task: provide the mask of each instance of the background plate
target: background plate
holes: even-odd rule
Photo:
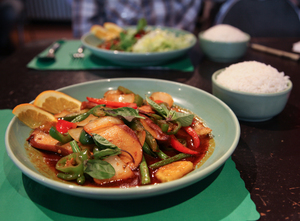
[[[173,59],[181,57],[186,55],[189,50],[195,45],[197,41],[195,36],[191,33],[186,31],[172,28],[160,27],[162,29],[169,30],[177,35],[181,35],[192,34],[194,38],[191,43],[188,47],[182,49],[164,52],[140,53],[126,52],[107,50],[101,49],[96,47],[104,41],[96,37],[92,33],[88,33],[82,36],[81,40],[83,45],[91,51],[95,55],[99,57],[112,62],[120,65],[133,66],[142,66],[157,65],[165,63]],[[151,26],[147,26],[148,29],[154,29],[157,27]]]

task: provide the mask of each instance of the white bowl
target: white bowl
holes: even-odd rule
[[[201,48],[203,53],[212,61],[224,63],[237,61],[239,58],[243,57],[247,50],[250,39],[250,37],[247,33],[247,40],[238,42],[226,42],[214,41],[203,38],[203,33],[205,32],[202,32],[198,34],[200,46]]]
[[[283,110],[288,100],[290,93],[292,89],[292,83],[289,79],[287,87],[288,86],[285,90],[279,92],[273,93],[262,94],[243,92],[229,89],[220,84],[216,80],[218,75],[226,69],[222,69],[215,72],[212,76],[212,91],[214,95],[226,103],[234,112],[239,119],[245,121],[250,121],[255,122],[264,121],[268,120],[277,115]]]

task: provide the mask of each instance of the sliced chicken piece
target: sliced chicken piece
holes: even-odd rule
[[[90,134],[93,133],[98,130],[102,128],[109,127],[110,127],[117,124],[123,124],[125,123],[121,120],[115,117],[107,116],[99,118],[98,118],[94,120],[89,122],[89,123],[84,126],[84,130],[88,133]]]
[[[151,94],[150,98],[154,101],[161,101],[167,103],[169,107],[173,107],[172,106],[174,102],[172,96],[170,94],[163,92],[155,92]]]
[[[162,141],[168,141],[170,138],[170,136],[162,132],[161,128],[150,119],[144,115],[140,115],[146,118],[144,119],[139,119],[145,129],[156,139]]]
[[[45,150],[58,153],[64,156],[69,154],[73,153],[72,149],[70,145],[60,145],[58,141],[50,136],[50,135],[38,129],[35,129],[27,140],[30,144],[32,146],[38,149]]]
[[[130,169],[134,169],[138,167],[142,159],[142,147],[140,143],[138,138],[134,132],[134,131],[124,124],[123,125],[119,124],[120,125],[116,125],[109,127],[108,126],[105,130],[99,131],[97,133],[118,147],[127,152],[121,152],[123,153],[119,156],[121,160],[128,164],[130,164]]]
[[[135,98],[135,95],[133,94],[108,94],[105,98],[106,100],[113,101],[122,102],[133,103]]]
[[[198,135],[199,136],[207,135],[213,130],[209,128],[204,126],[201,122],[197,121],[196,121],[192,127]]]

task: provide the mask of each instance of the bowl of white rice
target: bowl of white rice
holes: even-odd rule
[[[269,65],[255,61],[246,61],[230,65],[227,68],[216,71],[212,76],[212,93],[227,104],[231,108],[238,118],[239,120],[256,122],[269,120],[280,113],[285,107],[292,89],[292,83],[288,76]]]
[[[212,27],[204,31],[199,33],[199,42],[203,53],[211,60],[217,62],[231,62],[236,61],[244,55],[247,50],[249,41],[250,41],[250,37],[247,33],[243,32],[239,29],[230,25],[224,24],[219,24]]]

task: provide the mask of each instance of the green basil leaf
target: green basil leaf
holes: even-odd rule
[[[129,107],[120,107],[122,108],[113,109],[109,108],[105,108],[104,110],[106,114],[112,116],[117,117],[115,116],[120,116],[124,118],[128,121],[130,122],[135,118],[140,118],[144,119],[145,118],[139,115],[137,110]]]
[[[92,133],[93,138],[95,143],[100,150],[103,150],[108,148],[111,149],[119,149],[118,147],[110,142],[106,139],[100,135],[98,134]]]
[[[105,161],[97,159],[91,159],[93,160],[88,160],[86,164],[84,169],[84,173],[86,173],[90,175],[92,177],[98,179],[108,179],[114,176],[115,174],[115,170],[112,165]]]
[[[178,112],[177,112],[173,110],[171,110],[166,118],[167,121],[173,121],[175,120],[180,122],[183,127],[191,125],[193,121],[194,117],[194,116],[195,115],[186,113]]]
[[[139,19],[137,26],[137,32],[139,32],[143,30],[147,25],[147,22],[145,18],[140,18],[142,19]]]
[[[148,97],[149,96],[145,96],[146,98],[147,103],[156,111],[162,116],[165,117],[167,117],[169,113],[169,110],[168,109],[163,106],[165,105],[159,105]]]
[[[121,149],[105,149],[98,151],[94,151],[94,153],[93,157],[96,159],[103,159],[110,156],[118,155],[122,153]]]
[[[120,40],[119,44],[120,50],[128,51],[130,47],[131,48],[136,42],[136,38],[135,40],[134,35],[123,33],[125,32],[121,32],[120,35]]]

